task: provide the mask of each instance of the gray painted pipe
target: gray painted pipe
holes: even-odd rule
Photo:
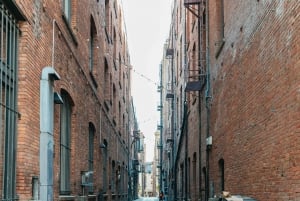
[[[54,101],[54,91],[53,86],[54,80],[59,80],[60,78],[56,71],[51,67],[45,67],[42,72],[40,83],[40,201],[53,201],[53,143],[54,145],[53,138],[53,131]]]

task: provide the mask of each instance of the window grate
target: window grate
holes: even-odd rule
[[[17,110],[17,48],[18,34],[19,32],[16,19],[3,3],[4,2],[0,1],[0,81],[1,85],[0,90],[0,128],[1,126],[0,135],[0,172],[3,173],[0,178],[0,192],[2,196],[2,200],[18,200],[16,194],[16,144],[16,124],[19,114]]]

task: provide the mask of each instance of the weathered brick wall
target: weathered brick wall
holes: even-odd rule
[[[211,134],[213,138],[213,148],[211,152],[210,162],[211,170],[210,178],[214,185],[215,194],[218,194],[220,189],[220,177],[218,161],[224,158],[225,170],[225,189],[233,194],[241,194],[250,196],[260,200],[300,200],[299,189],[299,170],[298,166],[299,160],[299,117],[299,49],[299,15],[300,7],[298,1],[277,1],[262,0],[254,1],[232,0],[224,1],[225,25],[225,44],[218,57],[215,57],[218,48],[215,44],[218,40],[215,9],[216,1],[212,0],[209,5],[210,23],[210,42],[212,94],[211,119]]]
[[[120,70],[127,75],[119,88],[119,72],[113,68],[113,58],[111,54],[114,45],[109,43],[104,30],[104,3],[96,1],[74,1],[72,9],[73,15],[70,26],[63,20],[61,1],[33,1],[20,0],[16,2],[28,20],[20,24],[21,31],[19,49],[19,84],[18,105],[21,116],[18,122],[17,176],[17,193],[21,200],[27,200],[31,198],[31,182],[32,176],[39,175],[39,152],[40,118],[39,114],[40,106],[40,78],[42,69],[46,66],[52,66],[52,47],[53,19],[55,19],[54,28],[55,35],[54,66],[62,80],[55,81],[55,90],[59,92],[63,90],[68,92],[74,104],[72,112],[71,147],[71,195],[76,196],[82,194],[80,171],[88,170],[88,143],[89,121],[95,126],[94,161],[94,193],[96,194],[103,189],[102,173],[103,151],[99,147],[105,138],[108,143],[108,154],[114,161],[119,162],[124,170],[122,174],[122,179],[124,186],[127,175],[127,159],[128,133],[124,133],[124,126],[120,122],[112,123],[113,111],[112,105],[105,109],[104,104],[104,57],[109,61],[109,69],[117,88],[116,102],[121,102],[121,113],[128,123],[130,95],[130,91],[122,92],[129,87],[130,72],[125,67],[129,61],[126,44],[120,24],[120,8],[113,16],[113,24],[116,28],[117,36],[122,36],[122,43],[119,38],[115,43],[124,63]],[[54,186],[55,200],[59,198],[60,156],[60,106],[56,104],[54,122]],[[89,46],[91,17],[92,15],[96,25],[98,46],[96,56],[97,64],[94,68],[92,74],[97,86],[93,82],[89,69]],[[114,12],[112,4],[109,9]],[[119,112],[117,107],[115,111]]]

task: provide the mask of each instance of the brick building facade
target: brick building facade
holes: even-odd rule
[[[211,9],[210,22],[210,41],[212,93],[211,110],[211,134],[213,138],[213,144],[211,154],[211,180],[214,184],[215,192],[219,192],[221,187],[235,194],[243,194],[251,196],[259,200],[296,200],[300,199],[298,190],[300,185],[299,170],[299,140],[297,136],[299,131],[299,122],[297,116],[299,116],[299,38],[299,16],[300,6],[298,1],[279,1],[224,1],[220,7],[224,12],[223,43],[223,47],[214,46],[215,42],[219,40],[220,30],[214,22],[219,22],[212,0],[209,5]]]
[[[2,83],[1,114],[1,161],[2,166],[0,182],[2,200],[95,200],[99,199],[108,200],[128,200],[129,166],[129,146],[131,142],[132,120],[132,104],[130,92],[130,59],[128,51],[121,4],[117,1],[100,0],[88,1],[71,0],[47,1],[30,1],[22,0],[10,1],[2,0],[1,5],[1,60]]]
[[[190,200],[207,200],[215,195],[219,196],[224,190],[234,194],[244,195],[260,200],[299,200],[299,156],[298,136],[299,96],[298,84],[299,80],[299,18],[300,5],[297,1],[263,0],[252,1],[236,0],[175,0],[173,7],[173,12],[169,38],[164,53],[164,57],[170,55],[161,62],[166,75],[162,75],[162,93],[172,99],[165,99],[162,106],[164,112],[163,135],[172,137],[164,137],[163,152],[171,151],[171,155],[164,155],[163,165],[164,181],[164,187],[170,199]]]

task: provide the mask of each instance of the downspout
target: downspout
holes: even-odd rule
[[[52,35],[52,66],[54,69],[54,61],[55,55],[54,57],[55,51],[55,24],[56,22],[54,18],[52,26],[53,26],[52,30],[53,28]]]
[[[185,200],[188,201],[189,194],[188,183],[188,114],[187,116],[188,105],[186,95],[186,93],[184,93],[184,114],[186,121],[184,122],[185,126],[184,125],[185,143]],[[184,9],[184,69],[185,67],[184,72],[185,72],[184,76],[184,80],[186,81],[188,73],[187,58],[187,36],[186,38],[187,30],[186,31],[187,27],[186,25],[187,21],[186,22],[187,14],[186,9]]]
[[[173,21],[172,19],[172,28],[171,37],[171,41],[173,52],[171,60],[171,92],[173,93],[173,97],[171,100],[171,114],[172,112],[171,123],[172,140],[172,177],[171,186],[173,189],[173,194],[171,199],[174,200],[176,200],[176,175],[175,156],[175,149],[176,145],[175,136],[175,128],[174,121],[175,117],[174,104],[175,95],[174,88],[174,66],[174,40],[173,36],[174,32]]]
[[[205,96],[206,106],[207,116],[207,120],[206,137],[208,138],[210,135],[210,129],[209,131],[210,123],[210,112],[209,99],[211,98],[210,93],[210,65],[209,42],[209,0],[207,0],[206,5],[206,68],[207,66],[206,82],[207,86]],[[208,201],[209,193],[209,184],[210,180],[209,175],[210,171],[209,164],[210,150],[208,146],[206,148],[206,181],[205,196],[205,200]]]
[[[40,200],[45,201],[53,201],[53,148],[54,142],[53,137],[54,117],[54,89],[53,85],[55,80],[59,80],[60,77],[55,70],[51,67],[45,67],[42,72],[40,83]],[[62,103],[62,100],[58,94],[55,96],[60,98],[60,102],[56,103]]]
[[[202,156],[201,150],[202,144],[201,136],[202,138],[201,128],[202,130],[201,119],[201,90],[199,90],[198,93],[198,106],[199,124],[199,135],[198,139],[199,147],[198,153],[199,151],[199,165],[198,169],[199,179],[199,190],[198,188],[199,196],[200,201],[202,198],[202,175],[201,171],[202,165],[202,159],[201,154]],[[201,51],[199,50],[203,49],[199,47],[201,47],[201,40],[202,40],[200,36],[201,36],[201,23],[200,19],[201,11],[200,13],[201,4],[199,1],[198,8],[198,61],[199,75],[199,80],[203,79],[201,77],[202,74],[201,69],[201,62],[202,58]]]
[[[185,138],[185,201],[188,201],[189,199],[188,182],[189,178],[188,177],[188,116],[187,111],[188,113],[187,108],[188,110],[187,106],[187,102],[185,100],[184,105],[184,114],[186,119],[184,123],[185,123],[184,128],[185,132],[184,130]]]
[[[132,170],[130,162],[131,152],[130,138],[131,134],[130,126],[131,124],[130,125],[131,120],[132,110],[130,110],[129,114],[130,114],[128,118],[127,137],[128,138],[127,141],[128,146],[127,161],[127,175],[128,173],[127,178],[128,176],[127,181],[128,188],[127,195],[127,201],[129,201],[134,200],[131,197],[131,168]],[[132,105],[129,107],[132,108]]]
[[[160,148],[160,167],[159,165],[160,169],[160,185],[159,183],[160,192],[164,191],[163,190],[162,181],[162,164],[163,148],[163,138],[162,140],[163,134],[162,135],[163,129],[163,122],[162,117],[163,119],[162,112],[163,112],[161,108],[160,115],[160,146],[159,144]],[[160,85],[161,89],[160,94],[160,105],[162,108],[162,83],[163,85],[162,80],[163,78],[162,71],[163,73],[162,68],[162,64],[160,64]]]

